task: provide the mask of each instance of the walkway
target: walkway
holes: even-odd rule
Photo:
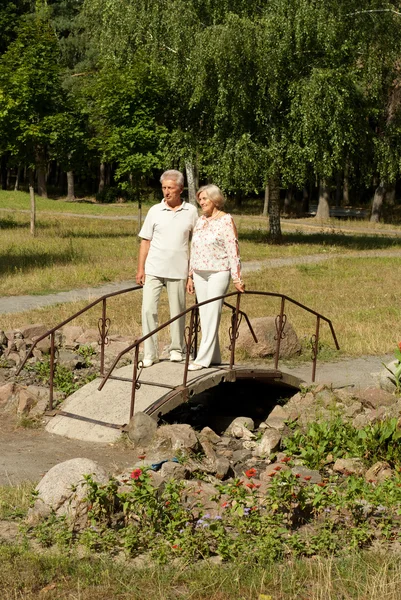
[[[34,309],[58,304],[83,300],[90,302],[103,295],[125,289],[136,285],[136,281],[128,280],[121,282],[111,283],[95,287],[77,289],[40,296],[40,295],[31,296],[27,295],[4,297],[0,298],[0,314],[8,314],[24,312]],[[245,274],[267,268],[276,268],[306,264],[314,264],[338,258],[401,258],[401,248],[392,250],[372,250],[333,254],[317,254],[294,257],[268,259],[259,261],[246,261],[242,263],[242,272]]]

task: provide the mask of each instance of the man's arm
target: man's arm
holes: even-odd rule
[[[139,251],[138,264],[136,278],[136,282],[141,285],[144,285],[145,281],[145,264],[147,256],[149,251],[150,245],[150,240],[142,239],[141,242]]]

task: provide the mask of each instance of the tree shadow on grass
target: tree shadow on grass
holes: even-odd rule
[[[136,233],[122,232],[82,232],[76,231],[78,232],[74,232],[62,233],[60,231],[59,237],[65,239],[103,239],[101,238],[107,239],[130,238],[136,238],[138,237]]]
[[[20,220],[19,222],[12,217],[0,217],[0,230],[23,229],[27,230],[28,235],[30,230],[30,225],[29,221]],[[49,223],[39,223],[35,226],[37,230],[42,229],[49,229],[53,226]]]
[[[81,254],[72,249],[67,250],[59,253],[49,252],[50,253],[32,252],[19,252],[17,248],[13,248],[6,252],[0,255],[0,275],[9,275],[21,272],[27,272],[42,269],[48,267],[55,267],[70,264],[77,264],[83,261]]]
[[[401,248],[401,238],[381,235],[346,235],[343,233],[322,233],[324,232],[306,234],[298,232],[292,233],[283,233],[283,240],[282,245],[300,244],[310,245],[339,247],[350,250],[372,250],[376,249]],[[265,231],[257,230],[239,232],[239,240],[252,242],[256,244],[265,244],[269,243],[268,236]]]

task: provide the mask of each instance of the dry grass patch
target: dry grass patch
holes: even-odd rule
[[[401,336],[398,325],[401,320],[401,306],[399,300],[399,284],[398,269],[401,259],[387,258],[333,258],[321,264],[303,265],[264,270],[250,274],[246,277],[247,289],[280,293],[288,296],[331,319],[334,326],[343,355],[355,356],[384,354],[392,351]],[[141,308],[141,291],[109,299],[109,315],[112,321],[111,332],[125,334],[136,337],[140,336]],[[20,314],[2,315],[0,328],[5,329],[21,326],[26,323],[43,322],[51,328],[88,304],[81,302],[65,304]],[[285,307],[288,318],[306,347],[315,330],[316,318],[297,307],[289,304]],[[258,296],[244,295],[241,306],[250,318],[266,315],[277,316],[280,308],[280,300]],[[321,329],[322,357],[331,358],[337,356],[328,326],[322,322]],[[73,322],[88,327],[96,327],[101,311],[100,305]],[[224,308],[221,329],[221,340],[223,348],[228,346],[228,332],[231,312]],[[167,297],[163,292],[161,302],[160,323],[169,319]],[[159,334],[162,341],[168,342],[168,330]],[[228,354],[226,350],[224,356],[227,360]],[[308,349],[306,357],[310,356]]]

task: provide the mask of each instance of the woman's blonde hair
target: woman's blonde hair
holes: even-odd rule
[[[222,192],[219,187],[213,184],[209,184],[201,187],[198,191],[196,195],[199,204],[199,197],[202,192],[204,192],[209,200],[212,201],[216,208],[220,210],[224,205],[226,200]]]

